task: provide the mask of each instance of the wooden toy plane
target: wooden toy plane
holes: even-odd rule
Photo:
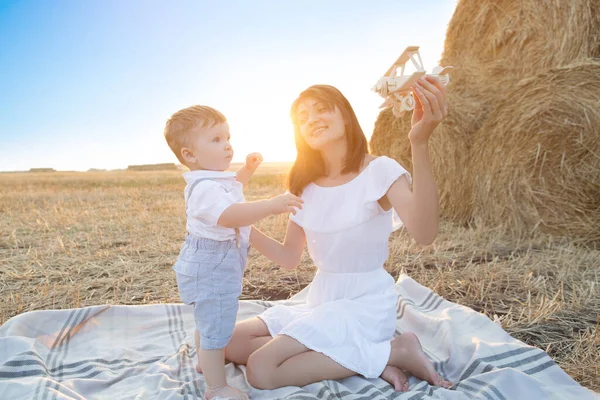
[[[406,111],[414,110],[415,102],[411,89],[418,80],[426,74],[419,52],[419,46],[408,46],[396,61],[378,81],[372,89],[386,100],[379,108],[385,108],[392,107],[393,114],[398,118],[402,117]],[[447,85],[449,81],[448,71],[454,67],[444,67],[436,66],[429,75],[437,77],[443,85]],[[411,75],[405,75],[404,72],[406,64],[410,59],[417,70]],[[397,75],[398,68],[401,68],[400,75]]]

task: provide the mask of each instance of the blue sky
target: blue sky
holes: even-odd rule
[[[206,104],[220,109],[229,120],[236,155],[233,161],[242,161],[247,153],[260,151],[268,162],[293,160],[295,152],[288,113],[290,104],[304,88],[319,83],[335,85],[349,99],[367,136],[371,134],[382,100],[370,89],[407,45],[418,45],[426,68],[429,72],[439,62],[446,28],[455,7],[455,0],[397,1],[310,0],[293,2],[282,0],[215,1],[77,0],[12,1],[0,0],[0,170],[9,171],[49,166],[61,170],[86,170],[90,168],[123,168],[127,165],[176,161],[162,137],[163,125],[174,111],[193,104]]]

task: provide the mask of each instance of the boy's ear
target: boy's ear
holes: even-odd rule
[[[197,162],[197,160],[191,149],[187,148],[188,147],[185,147],[181,148],[181,153],[182,157],[186,162],[191,163],[193,164]]]

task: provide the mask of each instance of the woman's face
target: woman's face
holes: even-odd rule
[[[341,112],[338,107],[331,108],[326,104],[319,100],[312,98],[302,99],[297,108],[297,122],[300,129],[300,133],[302,137],[310,147],[316,150],[321,150],[327,146],[334,143],[343,141],[345,138],[345,123]]]

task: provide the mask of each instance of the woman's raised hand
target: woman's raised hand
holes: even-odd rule
[[[412,128],[409,134],[410,141],[414,144],[427,142],[432,133],[441,121],[446,117],[448,108],[445,89],[444,85],[435,77],[426,76],[425,78],[421,78],[413,88],[413,92],[416,102],[412,117]]]

